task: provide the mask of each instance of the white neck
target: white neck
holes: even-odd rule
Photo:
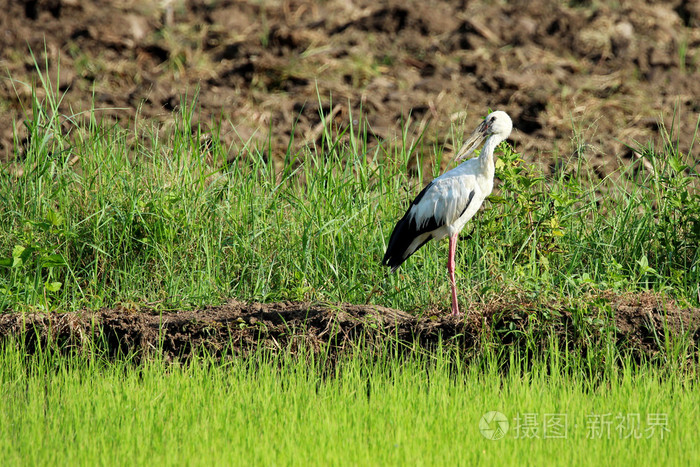
[[[494,157],[493,157],[495,149],[503,140],[499,135],[493,134],[487,139],[481,152],[479,158],[483,170],[488,172],[493,173],[494,169]]]

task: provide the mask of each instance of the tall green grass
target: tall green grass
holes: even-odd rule
[[[449,290],[445,272],[446,244],[429,243],[393,275],[379,264],[391,229],[431,174],[408,175],[408,165],[441,155],[444,148],[422,145],[421,135],[404,131],[401,145],[371,144],[367,123],[358,115],[359,124],[337,128],[327,121],[319,143],[296,151],[291,141],[286,153],[273,155],[271,148],[244,141],[235,148],[223,147],[215,133],[210,144],[193,117],[197,102],[185,103],[171,130],[104,124],[93,109],[85,118],[61,115],[58,111],[59,98],[36,99],[24,123],[28,136],[26,145],[17,144],[13,171],[0,170],[0,310],[71,310],[128,304],[164,309],[215,303],[230,297],[254,300],[320,300],[332,302],[374,303],[407,310],[449,306]],[[700,277],[700,200],[697,161],[668,137],[663,147],[638,147],[643,159],[599,182],[579,159],[564,160],[556,177],[547,176],[508,145],[499,147],[497,170],[500,187],[466,229],[458,246],[458,284],[463,301],[481,300],[513,291],[535,298],[577,297],[589,291],[662,291],[688,304],[698,304]],[[225,122],[223,131],[235,131],[235,122]]]
[[[465,465],[490,464],[521,465],[524,459],[533,464],[599,465],[610,461],[618,465],[695,465],[700,459],[695,423],[699,417],[697,375],[686,372],[668,372],[658,367],[633,368],[632,364],[601,373],[595,380],[585,376],[585,365],[554,352],[558,360],[524,362],[512,354],[509,369],[503,372],[496,355],[488,352],[470,366],[444,348],[428,355],[416,352],[400,358],[390,352],[377,355],[364,351],[348,354],[333,366],[309,354],[256,354],[250,358],[221,361],[205,357],[178,366],[151,359],[135,365],[127,359],[104,361],[94,354],[65,357],[46,352],[25,356],[18,345],[4,345],[0,351],[0,447],[4,465],[69,464],[231,464],[300,465],[339,464],[384,465],[388,464]],[[480,419],[491,410],[501,412],[510,424],[502,439],[487,439],[480,430]]]

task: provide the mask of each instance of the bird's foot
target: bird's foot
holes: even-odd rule
[[[465,315],[457,309],[453,309],[450,315],[456,317],[461,317]]]

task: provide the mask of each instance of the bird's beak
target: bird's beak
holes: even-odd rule
[[[470,156],[482,143],[486,139],[488,127],[485,119],[474,131],[464,143],[461,148],[456,154],[455,159],[458,162],[463,160]]]

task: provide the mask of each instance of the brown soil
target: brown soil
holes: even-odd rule
[[[244,355],[255,349],[294,350],[301,347],[332,356],[343,350],[357,346],[370,347],[396,342],[407,344],[403,349],[428,348],[441,341],[468,350],[489,339],[511,346],[525,346],[526,336],[537,346],[547,346],[549,336],[553,335],[575,352],[594,351],[603,334],[615,336],[617,347],[637,357],[652,357],[664,349],[666,337],[675,337],[677,343],[686,343],[691,351],[700,347],[700,309],[680,309],[673,301],[665,301],[652,294],[612,296],[602,299],[610,312],[584,315],[557,305],[536,306],[526,303],[492,303],[475,308],[464,318],[456,318],[443,314],[419,317],[384,307],[291,302],[266,304],[232,301],[222,306],[190,311],[155,313],[106,308],[97,312],[67,313],[0,314],[0,342],[9,337],[24,341],[30,351],[39,343],[44,347],[50,342],[62,348],[83,348],[101,341],[111,353],[146,355],[161,354],[168,359],[187,357],[196,349],[215,355]]]
[[[207,130],[222,117],[221,136],[233,157],[248,139],[265,140],[271,127],[273,155],[277,161],[287,146],[291,129],[296,122],[296,144],[317,142],[321,136],[318,95],[323,109],[341,126],[363,113],[373,138],[393,141],[410,112],[414,137],[424,128],[427,142],[450,143],[450,124],[463,122],[470,127],[490,108],[504,109],[513,116],[516,130],[511,139],[527,158],[555,170],[557,158],[585,157],[601,176],[637,159],[630,147],[660,141],[660,121],[674,128],[682,151],[689,151],[700,107],[700,9],[696,0],[628,0],[609,7],[608,2],[551,0],[500,2],[371,0],[277,0],[171,0],[0,0],[0,67],[7,78],[0,82],[0,160],[14,159],[12,121],[16,121],[19,141],[27,137],[21,122],[31,114],[31,84],[39,81],[28,45],[63,98],[61,112],[78,116],[95,105],[97,117],[110,121],[158,121],[165,130],[173,124],[172,110],[199,90],[195,120]]]

